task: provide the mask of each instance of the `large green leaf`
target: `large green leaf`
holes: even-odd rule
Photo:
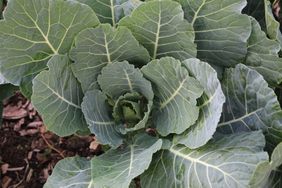
[[[147,98],[148,100],[152,100],[154,95],[151,84],[149,81],[144,78],[140,70],[135,68],[127,62],[123,61],[124,62],[119,62],[112,64],[110,64],[104,68],[98,78],[98,82],[103,92],[105,93],[112,98],[116,100],[117,99],[122,95],[123,95],[129,92],[137,92],[141,94]]]
[[[146,64],[149,60],[149,55],[145,48],[139,45],[138,41],[133,37],[131,33],[127,28],[123,27],[113,28],[108,24],[102,24],[96,28],[92,29],[87,29],[83,31],[76,37],[75,42],[76,47],[71,50],[70,55],[75,62],[72,66],[74,73],[82,85],[83,90],[85,91],[89,89],[98,89],[97,81],[97,77],[100,73],[102,68],[108,64],[112,63],[116,61],[121,61],[126,60],[135,64],[139,65]]]
[[[282,121],[281,123],[282,112],[276,96],[273,90],[269,88],[267,83],[259,73],[254,70],[247,67],[245,65],[239,64],[233,69],[226,69],[225,76],[222,85],[227,100],[224,106],[222,122],[218,126],[221,131],[229,133],[233,132],[237,132],[257,130],[261,130],[265,133],[268,146],[275,147],[282,139]]]
[[[129,63],[125,61],[123,62],[118,62],[110,64],[103,69],[101,74],[98,78],[98,82],[103,92],[114,100],[120,99],[125,97],[123,96],[128,93],[137,93],[144,97],[145,97],[146,109],[141,120],[132,128],[127,128],[121,132],[125,132],[139,129],[144,128],[149,118],[149,117],[153,103],[153,99],[154,95],[152,87],[150,82],[144,78],[140,70],[134,68],[134,66],[129,64]],[[125,129],[123,125],[120,129]],[[138,104],[139,107],[142,104]]]
[[[154,153],[161,149],[162,141],[158,139],[145,135],[138,135],[134,137],[133,142],[129,144],[129,145],[122,149],[113,149],[108,151],[104,154],[98,157],[95,157],[91,162],[93,171],[92,172],[92,176],[95,188],[105,188],[103,187],[112,188],[128,188],[130,183],[132,179],[143,173],[149,166],[151,162]]]
[[[269,179],[266,185],[267,186],[273,188],[281,188],[282,186],[282,166],[279,166],[281,167],[271,172]],[[256,188],[258,187],[254,187],[252,188]]]
[[[221,85],[217,77],[216,71],[210,66],[206,63],[202,62],[197,59],[189,59],[183,62],[184,65],[193,76],[199,81],[201,85],[204,89],[204,93],[198,101],[198,104],[200,109],[199,116],[195,124],[193,125],[186,131],[183,134],[175,136],[175,140],[179,143],[183,144],[190,148],[196,148],[202,146],[208,142],[212,137],[215,131],[221,116],[223,104],[225,101],[225,97],[221,88]]]
[[[199,111],[199,107],[197,107],[197,99],[203,94],[203,89],[199,81],[190,76],[186,68],[181,66],[181,62],[173,58],[169,57],[165,57],[158,60],[154,60],[142,68],[142,71],[145,77],[151,81],[153,86],[156,99],[155,101],[156,109],[153,113],[153,120],[157,130],[163,137],[171,133],[175,133],[180,134],[194,124],[198,118]]]
[[[281,43],[279,44],[282,44],[282,36],[280,31],[279,28],[280,25],[278,21],[276,21],[273,15],[272,10],[271,4],[269,0],[247,0],[247,6],[243,9],[243,13],[247,14],[255,18],[259,23],[264,32],[266,33],[269,38],[277,41]]]
[[[258,23],[255,19],[251,19],[252,21],[252,32],[250,37],[248,40],[248,52],[245,60],[245,64],[254,69],[264,76],[264,79],[273,85],[277,85],[281,83],[282,81],[282,59],[278,57],[278,53],[280,49],[279,43],[275,41],[268,39],[264,32],[261,29]]]
[[[89,126],[90,131],[95,134],[96,137],[100,143],[104,144],[108,144],[114,147],[116,147],[122,144],[122,136],[119,132],[118,127],[115,123],[114,119],[111,114],[112,112],[107,100],[107,96],[100,91],[98,90],[92,90],[87,92],[86,92],[82,105],[82,110],[86,119],[86,121]]]
[[[109,23],[113,26],[115,27],[118,23],[120,19],[129,14],[143,2],[139,0],[75,0],[85,4],[86,4],[92,8],[98,17],[101,23]]]
[[[44,123],[47,127],[50,130],[61,136],[65,136],[70,135],[74,133],[79,130],[87,128],[80,106],[82,101],[83,95],[82,91],[78,82],[71,71],[69,58],[65,55],[56,55],[49,60],[48,64],[49,70],[47,71],[43,71],[38,75],[37,75],[33,81],[33,94],[31,98],[33,104],[43,118]]]
[[[274,188],[281,188],[282,184],[282,174],[281,167],[279,170],[279,166],[282,167],[282,141],[274,150],[271,156],[271,158],[270,162],[267,161],[260,164],[257,168],[250,184],[252,188],[267,188],[265,187]]]
[[[20,85],[22,78],[39,72],[47,68],[46,65],[47,61],[54,55],[59,54],[64,54],[68,52],[72,44],[74,38],[77,33],[83,29],[97,25],[99,23],[98,19],[92,9],[85,5],[71,1],[57,0],[9,0],[7,8],[4,13],[4,18],[6,19],[0,21],[0,70],[7,80],[16,85]]]
[[[23,77],[20,85],[20,90],[23,95],[28,99],[31,99],[32,93],[32,85],[33,87],[32,82],[33,80],[37,74],[36,73],[25,77]]]
[[[94,188],[93,183],[91,177],[91,162],[81,157],[70,157],[59,161],[56,165],[51,176],[48,178],[46,183],[43,188],[54,188],[56,187],[61,188],[65,187],[74,188]]]
[[[7,82],[3,75],[0,73],[0,85],[3,84],[7,83]]]
[[[54,169],[52,175],[48,179],[44,187],[45,188],[63,187],[82,188],[128,188],[132,179],[144,172],[149,166],[152,159],[152,155],[160,149],[162,144],[162,140],[142,134],[134,137],[131,143],[129,143],[125,146],[117,149],[111,149],[102,155],[95,157],[90,161],[79,157],[67,158],[59,162]]]
[[[248,16],[240,14],[246,3],[245,0],[175,0],[181,3],[187,20],[192,23],[195,31],[195,41],[197,45],[197,57],[202,60],[217,65],[230,67],[243,60],[247,52],[247,40],[250,34],[251,28],[250,22]]]
[[[210,142],[204,146],[196,150],[192,150],[182,145],[172,145],[169,149],[160,151],[156,154],[154,156],[152,163],[147,171],[141,175],[141,187],[150,188],[176,187],[179,188],[207,188],[205,187],[216,188],[220,187],[229,188],[248,187],[248,184],[256,167],[260,162],[268,160],[268,154],[262,151],[265,143],[263,134],[260,132],[241,133],[240,134],[228,135]]]
[[[192,26],[187,22],[184,18],[183,12],[180,4],[172,1],[165,0],[163,1],[152,1],[144,3],[134,10],[130,16],[124,18],[120,21],[119,25],[128,27],[139,42],[148,50],[150,54],[152,59],[159,58],[165,56],[171,56],[176,58],[182,60],[196,56],[196,47],[194,43],[194,34]]]

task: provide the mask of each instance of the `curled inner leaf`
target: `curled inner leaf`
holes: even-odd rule
[[[136,92],[132,93],[128,93],[118,99],[114,105],[113,114],[113,116],[116,122],[124,124],[126,128],[132,128],[142,120],[146,111],[148,110],[147,106],[148,100],[143,96]]]

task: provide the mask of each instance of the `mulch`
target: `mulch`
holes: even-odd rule
[[[17,92],[14,96],[4,101],[3,123],[0,127],[0,187],[7,188],[41,188],[52,171],[56,163],[63,158],[77,155],[89,158],[102,153],[101,146],[96,141],[94,135],[86,136],[71,136],[62,138],[46,130],[42,120],[30,102]]]

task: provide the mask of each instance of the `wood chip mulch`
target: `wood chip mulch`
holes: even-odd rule
[[[77,155],[90,158],[94,156],[102,153],[101,146],[96,141],[94,136],[73,136],[61,138],[52,133],[47,131],[40,117],[33,107],[32,104],[19,93],[17,93],[9,99],[4,101],[3,122],[0,128],[0,187],[7,188],[41,188],[52,171],[56,163],[63,158]]]

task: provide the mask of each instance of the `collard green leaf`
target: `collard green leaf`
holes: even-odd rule
[[[248,187],[249,182],[256,167],[259,163],[268,160],[268,156],[266,152],[262,152],[265,142],[262,132],[251,132],[249,133],[244,133],[231,135],[227,135],[221,138],[211,141],[204,146],[196,150],[192,150],[182,145],[172,145],[169,149],[160,151],[154,155],[153,161],[148,170],[141,175],[141,187],[152,188],[174,187],[185,188],[204,188],[208,187],[215,188],[222,187],[227,188]]]
[[[192,26],[185,19],[180,4],[172,1],[165,0],[163,1],[152,1],[144,3],[134,10],[130,16],[124,18],[120,21],[119,25],[128,27],[136,38],[149,52],[152,59],[154,59],[166,56],[171,56],[176,58],[182,60],[196,56],[196,47],[194,43],[194,34]]]
[[[121,18],[128,15],[136,8],[142,3],[142,1],[136,0],[75,0],[85,4],[86,4],[92,8],[98,17],[101,23],[108,23],[115,27],[118,23]]]
[[[282,166],[280,166],[280,168],[273,171],[272,171],[268,181],[267,186],[271,187],[272,188],[281,188],[282,186]]]
[[[268,146],[275,147],[282,139],[282,121],[281,123],[282,112],[276,96],[273,90],[269,88],[267,83],[259,73],[254,70],[247,67],[245,65],[239,64],[233,69],[226,69],[225,76],[222,85],[227,101],[224,105],[223,116],[221,123],[218,126],[220,131],[228,133],[235,132],[262,130],[265,134]]]
[[[92,169],[92,174],[93,184],[95,188],[105,188],[103,187],[112,188],[128,188],[130,183],[132,179],[143,173],[149,166],[151,162],[154,153],[161,149],[162,141],[159,139],[145,135],[138,135],[134,137],[133,142],[124,148],[116,149],[112,149],[108,151],[104,154],[100,156],[96,157],[91,160]]]
[[[77,33],[83,29],[95,26],[99,23],[98,19],[93,11],[87,6],[76,2],[60,0],[9,0],[7,8],[4,13],[4,20],[0,20],[0,62],[1,60],[0,70],[7,80],[15,85],[19,85],[24,77],[37,73],[47,68],[46,65],[47,61],[54,55],[59,54],[64,54],[68,52],[72,44],[74,38]]]
[[[48,129],[52,131],[61,136],[67,136],[72,134],[81,129],[85,129],[87,126],[82,113],[81,108],[81,104],[83,96],[82,91],[78,82],[75,78],[71,70],[70,66],[70,62],[69,58],[65,55],[57,55],[52,57],[48,63],[49,70],[43,71],[38,75],[37,75],[33,81],[33,94],[31,98],[32,102],[34,106],[43,118],[43,120]]]
[[[4,84],[8,83],[7,82],[3,75],[0,73],[0,85]]]
[[[250,186],[253,188],[267,188],[265,187],[274,188],[280,188],[282,184],[282,176],[281,167],[279,170],[279,166],[282,167],[282,141],[274,150],[271,156],[271,158],[270,162],[267,161],[260,164],[257,168],[253,177],[252,181],[250,182]]]
[[[190,76],[186,68],[181,66],[181,62],[173,58],[169,57],[165,57],[158,60],[154,60],[142,68],[142,72],[147,79],[151,81],[154,89],[154,93],[156,97],[155,103],[156,109],[153,113],[153,120],[157,130],[163,137],[171,133],[180,134],[194,124],[198,118],[199,111],[199,107],[197,107],[197,99],[201,96],[203,92],[203,88],[197,80]]]
[[[98,82],[103,92],[112,98],[118,106],[119,101],[127,98],[131,102],[135,101],[137,106],[136,107],[143,111],[141,120],[132,128],[126,128],[123,130],[125,126],[121,127],[121,132],[125,132],[139,129],[144,128],[147,121],[149,117],[153,103],[153,99],[154,95],[152,87],[150,82],[144,78],[140,70],[133,67],[135,66],[128,64],[130,63],[123,61],[125,62],[118,62],[111,64],[107,65],[106,67],[102,69],[102,73],[98,78]],[[124,95],[129,93],[133,94],[136,93],[139,95],[135,97],[141,97],[136,101],[129,98]],[[137,109],[133,110],[137,113]],[[144,108],[140,106],[145,105]],[[128,104],[125,105],[128,106]]]
[[[20,86],[20,90],[21,92],[26,98],[31,99],[32,93],[32,85],[33,87],[32,82],[33,80],[37,74],[33,74],[22,78],[22,80]]]
[[[271,165],[273,169],[275,169],[282,165],[282,143],[281,143],[279,144],[278,145],[274,150],[271,156]]]
[[[96,137],[101,144],[108,144],[114,147],[116,147],[122,144],[122,135],[119,133],[118,128],[111,114],[112,112],[107,100],[107,96],[100,91],[98,90],[93,90],[86,92],[84,99],[83,97],[82,110],[86,119],[86,121],[89,126],[90,131],[95,134]]]
[[[197,45],[197,57],[202,60],[213,64],[228,67],[234,65],[243,60],[247,52],[247,40],[249,37],[251,29],[249,17],[240,13],[246,4],[245,0],[175,0],[180,2],[184,10],[185,18],[193,25],[195,32],[195,41]]]
[[[135,64],[146,64],[149,60],[149,55],[147,51],[144,47],[140,46],[138,42],[127,28],[123,27],[114,28],[107,24],[102,24],[96,28],[87,29],[78,34],[75,40],[75,48],[71,49],[70,56],[75,62],[72,66],[75,75],[81,83],[84,91],[91,89],[98,89],[97,81],[97,77],[100,73],[102,68],[108,64],[118,61],[126,60]]]
[[[48,178],[46,183],[43,188],[53,188],[57,187],[64,188],[62,187],[77,188],[94,188],[92,184],[93,184],[91,177],[91,162],[81,157],[70,157],[59,161],[56,165],[52,173],[52,175]]]
[[[98,78],[98,82],[103,92],[110,96],[110,97],[114,99],[118,99],[120,96],[125,94],[129,92],[137,92],[141,94],[150,100],[152,100],[154,94],[152,90],[152,87],[150,82],[144,78],[140,70],[135,68],[127,62],[123,61],[124,62],[119,62],[111,64],[110,64],[104,68]]]
[[[279,43],[275,41],[268,39],[264,32],[263,31],[262,32],[258,23],[255,19],[251,19],[252,21],[252,32],[250,37],[248,40],[248,52],[245,60],[245,64],[252,68],[256,70],[261,74],[263,75],[265,80],[272,85],[279,85],[282,81],[282,59],[278,57],[278,53],[280,49]]]
[[[282,35],[280,29],[280,23],[277,21],[276,20],[272,12],[272,8],[271,3],[269,0],[264,0],[265,8],[265,20],[266,24],[267,34],[271,40],[272,39],[278,41],[280,43],[280,47],[282,44]]]
[[[175,142],[183,144],[190,148],[196,148],[202,146],[208,142],[212,137],[216,130],[219,121],[221,116],[223,104],[225,101],[225,97],[221,88],[220,82],[217,78],[217,74],[215,70],[209,65],[197,59],[188,59],[183,62],[184,67],[186,67],[190,74],[192,74],[200,83],[204,90],[204,94],[198,100],[198,104],[200,109],[199,116],[195,124],[190,127],[187,131],[180,135],[175,135]]]
[[[255,18],[259,23],[262,29],[267,35],[269,38],[278,41],[281,46],[282,42],[282,36],[280,31],[279,28],[280,25],[278,21],[276,21],[273,15],[272,10],[271,4],[269,0],[247,0],[247,6],[243,9],[243,13],[247,14]]]

